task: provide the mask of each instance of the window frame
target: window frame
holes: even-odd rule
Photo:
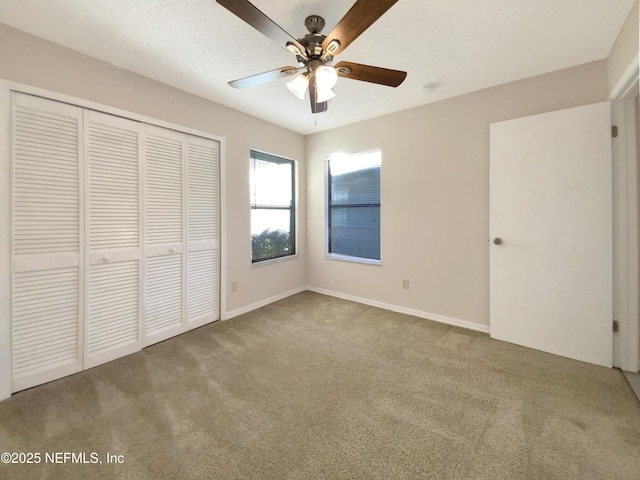
[[[325,221],[325,259],[379,266],[382,266],[382,220],[380,215],[379,229],[380,233],[380,259],[366,258],[347,255],[330,252],[331,224],[331,178],[330,161],[338,155],[330,155],[325,161]],[[375,149],[371,150],[350,154],[340,154],[341,156],[350,157],[355,157],[370,154],[378,154],[380,158],[380,171],[382,171],[382,153],[380,149]],[[380,176],[380,197],[382,196],[382,179]],[[380,202],[378,206],[381,213],[382,205],[382,198],[380,198]]]
[[[254,260],[253,255],[253,234],[250,233],[250,255],[251,267],[255,267],[290,260],[298,257],[297,232],[297,215],[298,193],[297,174],[298,170],[297,161],[293,159],[277,154],[267,152],[251,147],[249,157],[249,168],[251,171],[251,162],[257,159],[256,156],[264,156],[277,158],[279,162],[271,162],[283,164],[287,163],[291,165],[291,203],[289,207],[279,206],[261,206],[251,201],[251,191],[249,197],[250,207],[250,218],[249,225],[251,230],[252,214],[253,210],[288,210],[290,213],[290,241],[292,248],[292,252],[284,255],[275,256],[267,258]],[[260,158],[260,160],[270,162],[270,159]],[[249,184],[250,191],[253,186],[250,179]]]

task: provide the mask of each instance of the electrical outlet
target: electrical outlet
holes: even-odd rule
[[[403,279],[402,282],[402,288],[404,289],[408,289],[410,288],[409,283],[409,279]]]
[[[231,284],[231,290],[232,292],[236,292],[238,289],[238,282],[236,281],[232,281]]]

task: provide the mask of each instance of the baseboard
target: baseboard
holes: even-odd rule
[[[482,325],[475,323],[404,307],[399,306],[361,297],[345,294],[330,290],[309,286],[297,288],[259,301],[228,312],[222,315],[222,320],[227,320],[252,311],[301,292],[305,291],[309,291],[359,303],[396,312],[414,316],[442,323],[485,333],[489,333],[489,326]]]
[[[378,301],[315,287],[307,286],[306,290],[347,300],[400,313],[406,314],[450,325],[468,329],[485,333],[489,333],[489,326],[479,324],[431,313],[399,306]]]
[[[295,289],[270,297],[231,311],[222,314],[221,319],[224,321],[252,311],[275,302],[288,297],[307,290],[307,287],[300,287]]]

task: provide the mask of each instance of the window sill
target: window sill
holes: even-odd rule
[[[356,257],[349,256],[336,254],[326,254],[325,257],[328,260],[332,260],[343,261],[353,263],[367,264],[368,265],[382,266],[381,260]]]
[[[266,265],[271,265],[275,263],[279,263],[288,261],[293,260],[298,258],[298,254],[293,254],[295,255],[292,255],[266,260],[254,263],[252,262],[251,264],[251,268],[258,267]]]

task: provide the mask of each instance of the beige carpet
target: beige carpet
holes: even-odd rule
[[[598,367],[492,340],[487,335],[312,293],[304,292],[240,317],[206,326],[122,359],[18,394],[0,404],[0,452],[33,452],[42,456],[39,465],[0,465],[0,478],[130,479],[422,479],[640,479],[640,405],[620,371]],[[71,452],[90,462],[97,457],[103,464],[72,464]],[[124,463],[106,463],[106,454],[120,455]]]

